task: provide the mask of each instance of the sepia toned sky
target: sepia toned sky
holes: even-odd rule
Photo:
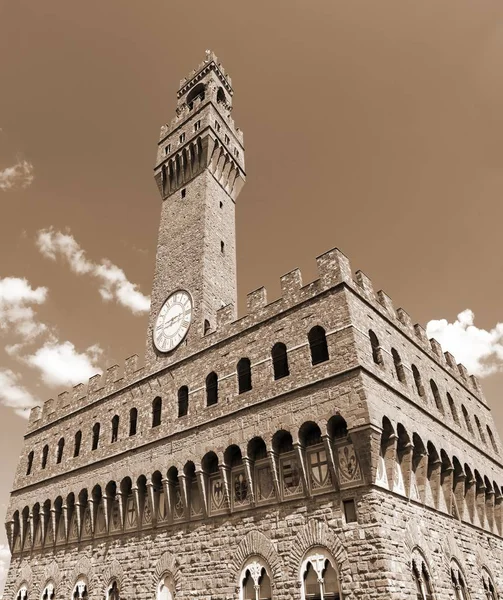
[[[133,353],[144,354],[148,301],[153,272],[160,202],[152,174],[160,125],[172,119],[179,81],[202,61],[206,48],[213,49],[232,78],[235,93],[233,117],[245,136],[247,183],[237,202],[238,283],[242,313],[246,293],[265,284],[270,301],[279,295],[279,276],[295,267],[302,268],[304,283],[316,278],[315,257],[335,245],[349,256],[354,270],[361,269],[417,322],[430,325],[428,331],[472,371],[480,374],[500,432],[503,428],[503,405],[500,398],[503,381],[503,272],[501,268],[503,204],[503,5],[495,0],[382,0],[277,0],[186,2],[167,0],[43,0],[0,0],[0,516],[2,521],[26,423],[21,407],[42,401]],[[3,526],[0,532],[0,586],[7,554]]]

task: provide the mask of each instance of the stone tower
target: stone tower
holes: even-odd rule
[[[208,51],[204,62],[187,78],[181,81],[177,97],[176,116],[169,126],[162,126],[154,174],[162,200],[162,205],[147,343],[147,360],[155,360],[164,350],[161,339],[161,353],[152,340],[159,309],[172,292],[183,290],[190,294],[192,305],[191,322],[183,343],[189,344],[192,338],[199,338],[215,328],[217,310],[226,305],[236,305],[237,286],[236,277],[235,202],[245,180],[244,163],[243,134],[235,125],[231,116],[233,91],[230,78],[212,53]],[[176,339],[164,346],[169,351],[180,340]]]
[[[360,271],[353,273],[348,258],[336,248],[317,258],[319,278],[304,285],[298,269],[281,276],[281,297],[269,304],[264,287],[247,294],[247,313],[236,320],[234,203],[244,180],[242,137],[230,118],[232,90],[229,78],[212,54],[180,86],[176,118],[161,131],[155,176],[163,200],[145,366],[134,356],[98,375],[32,410],[8,508],[6,527],[12,558],[3,598],[12,600],[498,600],[503,592],[503,448],[478,381],[433,339]]]

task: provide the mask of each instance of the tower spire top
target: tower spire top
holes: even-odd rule
[[[186,93],[188,89],[197,83],[201,79],[211,70],[213,70],[231,96],[233,94],[231,78],[218,60],[217,55],[210,49],[205,50],[205,58],[189,75],[180,81],[180,88],[178,92],[178,98]]]

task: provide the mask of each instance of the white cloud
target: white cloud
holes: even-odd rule
[[[36,243],[38,248],[43,255],[53,260],[57,259],[58,255],[64,258],[68,263],[73,272],[80,275],[85,274],[91,275],[100,281],[99,293],[104,301],[115,301],[137,314],[148,312],[150,305],[150,299],[139,291],[137,285],[130,282],[127,278],[123,270],[106,259],[102,259],[100,263],[95,263],[87,259],[84,251],[71,234],[65,234],[50,228],[38,232]]]
[[[13,277],[7,277],[0,280],[0,328],[7,329],[12,326],[18,334],[22,336],[26,340],[31,340],[41,333],[46,330],[46,326],[36,320],[35,312],[31,305],[38,305],[43,304],[46,300],[48,291],[46,287],[32,288],[28,281],[25,279]]]
[[[0,544],[0,599],[2,596],[8,569],[10,562],[10,552],[7,546],[3,544]]]
[[[0,171],[0,190],[5,191],[15,188],[25,188],[32,184],[34,178],[33,171],[33,165],[25,160],[20,160],[14,165],[6,168]]]
[[[38,401],[32,395],[32,394],[21,385],[19,376],[7,368],[0,371],[0,404],[9,408],[13,408],[16,414],[25,418],[29,417],[29,409],[38,404]],[[1,573],[1,564],[0,566],[0,575]]]
[[[433,337],[440,343],[444,351],[448,351],[473,374],[482,377],[487,376],[501,369],[503,358],[503,323],[497,323],[495,327],[488,331],[474,326],[474,313],[470,309],[466,309],[458,314],[457,318],[453,323],[449,323],[446,319],[432,320],[428,323],[426,329],[428,337]]]
[[[85,352],[79,353],[71,342],[67,341],[61,343],[53,339],[47,342],[34,353],[23,360],[40,371],[42,379],[49,386],[68,385],[74,385],[85,381],[90,377],[103,371],[95,365],[103,350],[97,345],[90,346]]]

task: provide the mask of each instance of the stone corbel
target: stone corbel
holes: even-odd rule
[[[254,482],[253,479],[253,461],[247,457],[243,457],[242,459],[245,469],[246,478],[248,483],[248,492],[251,506],[255,506]]]
[[[413,455],[413,469],[415,473],[416,477],[416,483],[420,499],[423,504],[426,498],[426,493],[427,471],[428,453],[424,451],[417,453],[415,457]]]
[[[14,539],[15,532],[14,531],[14,527],[15,521],[11,520],[6,523],[7,535],[10,550],[11,554],[13,553],[15,540]]]
[[[109,494],[104,494],[102,497],[101,501],[103,504],[103,509],[105,525],[105,531],[108,535],[109,531],[110,515],[113,502],[108,495]]]
[[[121,491],[116,491],[116,499],[118,503],[120,520],[121,528],[121,530],[124,530],[125,524],[125,504],[126,498],[125,494]]]
[[[229,467],[221,463],[219,466],[220,473],[222,478],[224,494],[224,501],[228,511],[231,512],[231,507],[230,484],[230,471]]]
[[[335,460],[332,444],[329,436],[326,434],[322,436],[322,440],[327,458],[328,465],[333,485],[338,492],[340,488],[340,484],[337,470]]]
[[[131,487],[132,491],[135,511],[137,519],[137,527],[140,528],[142,524],[142,507],[140,501],[139,488],[135,485]]]
[[[164,491],[165,508],[168,521],[170,524],[173,522],[174,510],[174,484],[168,478],[163,478],[162,483]]]
[[[401,467],[404,484],[405,497],[410,498],[411,486],[412,462],[414,448],[413,444],[409,442],[401,449],[399,457],[399,467]]]
[[[453,500],[455,503],[459,519],[463,520],[465,513],[466,509],[465,496],[465,486],[466,474],[462,472],[454,476],[453,489]]]
[[[208,516],[208,505],[207,494],[206,477],[204,472],[200,466],[198,466],[195,471],[201,502],[203,509],[203,516],[206,517]]]
[[[76,511],[77,527],[77,536],[80,541],[82,530],[82,507],[80,501],[76,501],[74,505],[74,510]]]
[[[309,486],[308,477],[306,466],[305,451],[304,447],[299,442],[295,442],[293,445],[296,457],[299,464],[301,477],[305,495],[311,497]]]
[[[438,457],[437,459],[433,459],[428,463],[429,479],[433,502],[436,509],[438,509],[439,505],[441,482],[441,470],[442,462]]]
[[[41,529],[41,542],[42,548],[45,544],[46,532],[47,528],[46,526],[48,521],[46,513],[44,508],[42,508],[40,512],[39,519],[39,526]]]
[[[485,492],[485,512],[489,528],[493,533],[495,529],[495,493],[493,489]]]
[[[441,486],[443,491],[443,495],[445,500],[445,507],[446,511],[449,515],[452,514],[453,487],[454,468],[450,466],[441,471]]]
[[[475,480],[472,476],[469,480],[468,475],[465,480],[465,498],[466,506],[471,523],[474,524],[476,523],[476,484]]]
[[[146,482],[147,492],[147,497],[146,501],[148,501],[150,505],[151,512],[152,518],[152,526],[155,527],[157,526],[158,506],[158,496],[156,496],[154,489],[154,483],[150,480]]]
[[[67,504],[63,504],[62,507],[63,519],[64,529],[64,533],[65,541],[67,541],[69,536],[69,512]]]
[[[90,519],[91,531],[91,535],[94,536],[95,530],[95,522],[96,514],[97,502],[95,502],[93,498],[89,498],[88,500]]]
[[[395,485],[395,465],[397,465],[397,450],[398,436],[392,432],[389,437],[383,450],[383,455],[387,476],[389,489],[393,490]]]
[[[190,519],[190,498],[188,486],[189,484],[187,476],[183,473],[178,475],[180,487],[180,492],[184,509],[185,517],[187,520]]]
[[[29,515],[29,527],[31,538],[31,546],[33,547],[35,539],[35,521],[33,512],[32,511]]]
[[[486,516],[486,487],[482,481],[480,485],[476,480],[475,486],[476,490],[476,494],[475,498],[476,500],[476,504],[477,514],[480,521],[480,525],[483,529],[487,527]]]
[[[53,538],[52,542],[55,543],[57,539],[57,535],[58,531],[57,532],[58,523],[57,512],[56,508],[52,507],[50,510],[51,515],[50,516],[52,524],[52,534]]]
[[[278,455],[276,451],[272,449],[268,451],[268,456],[270,463],[271,472],[276,493],[276,497],[279,502],[282,500],[281,490],[279,476],[279,460]]]

